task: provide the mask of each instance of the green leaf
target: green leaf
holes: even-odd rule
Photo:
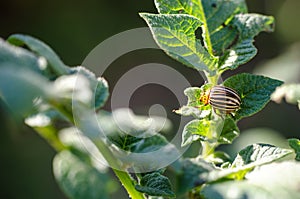
[[[156,6],[160,14],[188,14],[193,16],[199,19],[203,23],[202,30],[202,36],[206,45],[208,52],[212,53],[216,55],[222,55],[227,48],[231,46],[237,36],[237,31],[227,25],[235,14],[247,11],[246,5],[244,1],[235,1],[231,0],[223,1],[207,0],[203,1],[191,0],[178,0],[174,1],[166,0],[156,0]]]
[[[58,76],[68,74],[70,69],[65,65],[51,48],[43,42],[37,39],[27,35],[17,34],[13,34],[15,35],[12,35],[7,39],[9,43],[19,46],[21,46],[25,45],[31,50],[37,54],[37,55],[45,57],[52,69]]]
[[[158,172],[152,172],[154,173],[150,173],[143,176],[140,181],[140,184],[135,186],[136,190],[137,190],[140,192],[145,193],[152,196],[156,196],[173,197],[171,198],[175,197],[175,195],[173,191],[172,192],[171,184],[168,178],[162,175]]]
[[[155,4],[160,14],[155,16],[155,19],[148,19],[144,16],[149,14],[143,14],[142,16],[147,22],[150,28],[164,28],[164,31],[151,31],[160,47],[168,53],[169,55],[188,66],[193,67],[199,70],[205,70],[211,74],[215,74],[217,65],[220,72],[230,69],[234,69],[252,59],[256,55],[257,50],[253,44],[254,38],[261,31],[271,32],[274,28],[274,21],[273,17],[265,16],[257,14],[246,14],[247,10],[246,4],[244,0],[207,0],[203,1],[191,0],[155,0]],[[209,68],[201,67],[197,67],[194,62],[185,61],[180,58],[173,55],[181,54],[182,45],[178,46],[178,42],[171,42],[168,40],[172,36],[163,33],[168,29],[175,24],[179,25],[176,31],[182,31],[187,29],[184,25],[180,26],[182,22],[166,19],[165,18],[182,16],[183,15],[193,17],[199,20],[202,33],[201,37],[204,43],[203,52],[201,47],[200,49],[203,57],[199,59],[206,64]],[[191,26],[194,33],[197,27]],[[169,50],[175,45],[176,48]],[[218,64],[215,63],[218,59]],[[163,35],[163,37],[158,36]],[[202,53],[207,53],[207,55]]]
[[[300,161],[300,140],[295,138],[291,138],[293,139],[288,139],[289,145],[293,150],[294,148],[294,150],[296,154],[295,160],[296,159],[298,161]]]
[[[254,144],[249,146],[248,146],[240,151],[234,161],[232,165],[232,167],[240,167],[251,163],[255,165],[256,166],[261,165],[272,162],[292,153],[292,151],[288,149],[285,149],[279,148],[275,146],[267,144]]]
[[[199,20],[201,16],[200,13],[200,1],[194,0],[155,0],[155,4],[157,9],[160,14],[188,14],[197,17]]]
[[[26,68],[36,72],[41,73],[42,68],[46,67],[43,63],[42,59],[37,57],[33,54],[26,50],[22,48],[16,47],[11,45],[0,38],[0,67],[8,66],[12,65],[17,67],[19,69],[24,69]]]
[[[207,137],[206,137],[210,129],[211,123],[211,121],[206,119],[200,120],[195,119],[186,124],[183,131],[182,136],[182,140],[181,147],[187,146],[188,145],[195,141],[200,140],[207,140]]]
[[[198,158],[196,159],[185,159],[180,161],[181,169],[180,167],[180,172],[178,178],[178,192],[183,194],[195,187],[199,186],[205,183],[207,179],[205,178],[206,176],[205,174],[215,170],[215,169],[214,165],[203,160],[203,159]]]
[[[210,55],[202,45],[200,41],[196,39],[195,34],[196,29],[201,25],[200,20],[192,16],[184,14],[154,14],[140,13],[140,15],[147,23],[150,28],[155,40],[160,47],[162,49],[170,56],[180,62],[188,66],[203,71],[201,70],[209,71],[215,68],[216,62],[214,58]]]
[[[104,78],[100,77],[101,78],[97,78],[97,83],[95,93],[95,108],[98,109],[104,106],[109,96],[109,87],[107,82]]]
[[[154,151],[158,150],[162,147],[167,145],[168,143],[167,139],[161,135],[159,134],[158,134],[151,137],[145,138],[143,140],[139,140],[139,141],[132,145],[131,146],[132,148],[130,149],[134,152],[139,153],[145,153]]]
[[[115,157],[121,160],[125,167],[134,168],[134,171],[142,173],[146,171],[153,171],[168,165],[179,157],[179,153],[177,149],[173,144],[168,142],[164,136],[158,133],[159,131],[163,131],[168,122],[163,118],[148,117],[135,115],[130,109],[121,108],[116,110],[111,114],[102,111],[98,113],[99,121],[99,126],[106,136],[108,145],[114,152]],[[159,120],[165,120],[164,124]]]
[[[89,79],[82,75],[70,74],[72,75],[64,75],[57,78],[53,83],[55,92],[57,93],[57,99],[61,105],[65,105],[71,108],[68,109],[72,109],[72,102],[77,101],[78,101],[84,104],[91,106],[93,93],[90,87],[90,84]]]
[[[99,171],[90,165],[83,159],[75,155],[69,151],[62,151],[56,155],[53,161],[53,170],[55,178],[61,188],[68,197],[72,199],[87,199],[85,198],[94,199],[100,199],[98,198],[108,199],[109,195],[112,191],[112,182],[107,174],[99,172]]]
[[[235,26],[238,30],[240,35],[239,36],[240,39],[245,39],[252,38],[262,31],[268,32],[272,32],[274,29],[274,18],[271,16],[264,16],[259,14],[255,14],[249,13],[251,14],[239,14],[235,15],[233,20],[232,21],[233,26]]]
[[[243,40],[230,49],[228,53],[221,58],[220,70],[223,71],[230,69],[232,70],[243,64],[247,63],[250,60],[257,54],[257,50],[253,44],[254,41],[251,37],[250,39],[247,39]]]
[[[274,93],[272,94],[271,99],[276,102],[279,103],[281,102],[283,98],[287,101],[286,102],[293,104],[298,104],[298,102],[300,99],[300,84],[284,84],[276,89]]]
[[[231,144],[234,139],[238,137],[240,132],[237,126],[235,121],[231,118],[227,117],[224,122],[224,126],[221,133],[219,138],[218,141],[221,144]]]
[[[241,104],[240,109],[236,112],[235,119],[238,120],[244,117],[250,116],[258,112],[263,109],[265,105],[269,102],[271,94],[275,91],[276,87],[280,86],[283,82],[277,80],[262,76],[255,75],[243,73],[231,77],[225,80],[223,84],[228,87],[232,88],[238,92],[241,98]]]
[[[257,14],[236,14],[229,25],[234,27],[238,32],[238,40],[228,51],[221,59],[220,66],[220,70],[234,69],[252,59],[256,54],[257,50],[253,44],[253,38],[259,33],[263,31],[270,32],[274,31],[274,18],[270,16],[265,16]]]
[[[193,142],[198,140],[212,142],[210,143],[215,143],[219,137],[222,131],[222,128],[224,123],[222,119],[218,118],[214,120],[208,118],[204,118],[200,120],[196,119],[191,121],[185,125],[182,135],[182,141],[181,146],[183,147],[192,143]],[[233,135],[229,135],[229,133],[223,132],[223,136],[221,139],[229,139],[233,139]],[[226,138],[224,136],[228,136]]]
[[[213,86],[210,84],[205,84],[200,87],[201,88],[197,87],[191,87],[187,88],[184,90],[184,94],[188,97],[188,101],[187,105],[189,106],[193,106],[197,107],[202,108],[203,104],[200,100],[200,97],[208,90]],[[205,108],[204,110],[206,110]]]
[[[96,78],[95,74],[87,69],[81,66],[77,66],[79,67],[73,67],[71,70],[71,74],[84,75],[82,76],[86,77],[89,82],[89,86],[92,93],[91,107],[95,108],[96,110],[104,106],[109,96],[109,87],[107,82],[104,78],[100,77]]]
[[[201,108],[190,106],[183,106],[178,109],[179,110],[174,110],[175,113],[183,116],[193,116],[195,118],[199,119],[204,118],[210,115],[211,111],[209,106],[204,107],[200,109]],[[209,110],[204,110],[206,108]]]
[[[23,69],[19,69],[19,67],[14,65],[7,65],[7,67],[1,68],[0,79],[0,96],[5,102],[8,106],[17,116],[21,116],[25,117],[30,115],[34,113],[34,101],[41,97],[41,98],[53,95],[52,88],[46,79],[42,76],[30,70]]]
[[[191,87],[187,88],[184,90],[184,94],[188,97],[188,101],[186,106],[181,107],[179,110],[175,110],[174,112],[181,115],[186,116],[192,116],[195,118],[199,119],[204,118],[210,115],[211,111],[211,109],[210,105],[206,105],[206,106],[200,101],[200,97],[204,94],[206,90],[210,89],[211,85],[209,84],[204,84],[201,88],[197,87]]]
[[[216,170],[209,172],[206,178],[209,183],[213,182],[220,181],[224,179],[236,179],[240,180],[244,178],[247,173],[248,173],[256,167],[273,162],[282,158],[292,153],[292,151],[288,149],[284,149],[276,147],[271,145],[265,144],[253,144],[241,150],[235,159],[230,168],[220,170]]]

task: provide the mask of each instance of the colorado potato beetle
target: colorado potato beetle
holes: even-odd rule
[[[224,113],[228,114],[232,113],[238,109],[240,107],[241,103],[241,99],[238,93],[234,90],[228,87],[217,85],[208,90],[200,97],[200,101],[205,105],[206,105],[210,104],[215,111],[219,111],[219,113]]]

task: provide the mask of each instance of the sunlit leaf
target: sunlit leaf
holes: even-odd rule
[[[216,61],[206,50],[199,40],[196,39],[195,34],[196,29],[200,27],[201,23],[198,19],[192,16],[184,14],[154,14],[140,13],[141,17],[147,22],[155,39],[157,43],[168,55],[182,63],[190,67],[194,68],[198,70],[204,70],[209,71],[209,69],[215,69]]]
[[[232,88],[237,91],[241,98],[241,104],[240,109],[236,112],[235,119],[239,119],[250,116],[260,111],[270,100],[272,94],[278,86],[284,83],[278,80],[277,80],[262,76],[255,75],[244,73],[235,75],[225,80],[223,84],[228,87]]]

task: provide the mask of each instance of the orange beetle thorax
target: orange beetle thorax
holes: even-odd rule
[[[209,100],[210,90],[206,91],[205,92],[202,96],[201,94],[200,101],[205,105],[209,104]]]

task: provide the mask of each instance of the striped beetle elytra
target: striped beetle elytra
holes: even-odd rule
[[[238,109],[240,109],[239,108],[241,104],[241,99],[239,95],[236,91],[231,88],[219,85],[217,85],[208,90],[200,97],[200,101],[205,105],[210,104],[215,111],[217,110],[222,113],[226,113],[227,114],[232,113]]]

